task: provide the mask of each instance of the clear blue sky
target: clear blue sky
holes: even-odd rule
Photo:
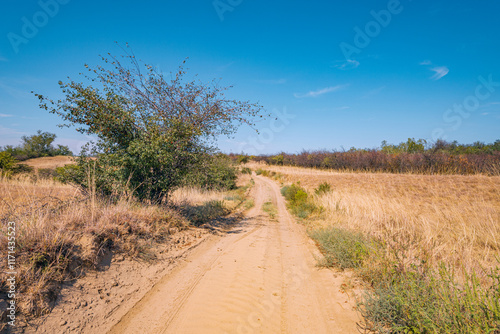
[[[491,142],[500,138],[500,1],[431,1],[427,0],[353,1],[264,1],[260,0],[106,1],[51,0],[33,1],[3,0],[0,18],[0,145],[18,144],[22,135],[35,133],[37,129],[57,133],[59,143],[69,145],[74,152],[88,139],[72,129],[61,129],[56,126],[60,121],[57,117],[39,109],[33,91],[55,98],[62,97],[57,82],[66,78],[78,79],[84,63],[98,64],[100,54],[122,52],[113,42],[129,43],[138,57],[166,72],[173,70],[187,57],[191,75],[198,74],[202,81],[220,77],[222,85],[233,85],[231,97],[259,102],[270,112],[291,114],[274,122],[264,121],[259,124],[261,136],[244,127],[232,139],[220,138],[219,145],[224,152],[271,153],[282,151],[297,152],[303,149],[336,149],[353,147],[378,147],[383,139],[396,144],[411,137],[433,140],[439,137],[469,143],[477,140]]]

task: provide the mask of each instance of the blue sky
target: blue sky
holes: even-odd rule
[[[57,82],[66,78],[78,79],[84,63],[98,64],[100,54],[121,54],[114,42],[129,43],[138,57],[166,72],[174,70],[187,56],[190,75],[198,74],[203,81],[221,77],[221,84],[234,86],[230,95],[237,99],[259,102],[279,119],[259,122],[260,136],[244,126],[233,138],[220,138],[219,146],[223,152],[272,153],[281,151],[298,152],[304,149],[335,149],[355,147],[377,148],[383,139],[396,144],[411,137],[433,140],[440,138],[468,143],[478,140],[490,142],[500,138],[500,73],[500,3],[496,1],[429,1],[425,0],[355,1],[263,1],[259,0],[107,1],[50,0],[34,1],[4,0],[0,20],[0,145],[18,144],[22,135],[32,134],[40,129],[58,134],[57,142],[68,145],[75,151],[89,139],[73,130],[58,128],[59,118],[39,109],[31,90],[55,98],[62,97]]]

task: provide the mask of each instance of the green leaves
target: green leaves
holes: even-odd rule
[[[83,76],[88,83],[71,81],[67,83],[59,82],[60,87],[65,96],[63,100],[53,101],[40,94],[35,94],[39,99],[41,108],[60,116],[67,126],[75,126],[80,133],[98,136],[99,140],[92,154],[98,158],[97,172],[104,181],[101,185],[106,192],[115,191],[117,183],[132,192],[140,199],[158,201],[185,180],[188,170],[205,170],[205,179],[202,183],[215,184],[216,169],[204,163],[212,158],[207,152],[214,151],[206,144],[220,134],[230,135],[242,124],[252,125],[252,119],[262,112],[262,107],[247,101],[236,101],[225,98],[224,93],[228,88],[221,87],[214,81],[206,83],[185,79],[186,72],[182,66],[167,78],[154,67],[138,61],[127,45],[124,49],[125,54],[119,58],[110,55],[110,59],[102,56],[103,65],[93,68],[85,64],[89,74]],[[231,173],[226,171],[223,175],[229,180],[234,179]],[[81,168],[85,167],[87,160],[80,160]],[[201,180],[200,173],[196,177]]]

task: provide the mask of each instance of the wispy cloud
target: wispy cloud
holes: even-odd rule
[[[288,81],[286,79],[282,78],[281,79],[277,79],[263,80],[256,80],[256,82],[266,84],[277,85],[284,84]]]
[[[334,67],[339,69],[342,70],[348,70],[356,68],[360,65],[360,62],[356,60],[350,59],[349,59],[341,64],[335,65]]]
[[[436,80],[435,81],[440,79],[447,75],[449,73],[449,69],[445,66],[438,66],[440,67],[435,67],[430,69],[436,73],[431,77],[432,80]]]
[[[432,64],[430,60],[425,60],[421,62],[420,61],[419,65],[430,65]]]
[[[10,114],[6,114],[0,113],[0,118],[12,117],[14,116]]]
[[[311,91],[305,94],[300,94],[296,93],[293,95],[297,98],[307,98],[311,97],[313,98],[329,93],[337,91],[348,86],[349,85],[336,85],[338,86],[334,86],[328,87],[314,91]]]
[[[8,60],[8,59],[2,56],[0,56],[0,61],[7,62]]]
[[[377,95],[387,87],[385,86],[381,86],[379,87],[369,91],[367,94],[362,97],[364,99],[369,98],[369,97]]]
[[[9,137],[18,135],[24,135],[27,133],[19,131],[15,129],[5,127],[0,125],[0,138],[4,137]]]

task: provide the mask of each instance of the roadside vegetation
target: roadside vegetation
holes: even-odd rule
[[[411,138],[395,146],[384,141],[378,149],[359,149],[353,148],[343,151],[304,151],[298,154],[281,153],[276,155],[265,155],[246,158],[256,162],[264,162],[269,165],[303,167],[344,171],[428,174],[456,174],[469,175],[473,174],[500,175],[500,140],[487,144],[480,142],[469,144],[462,144],[440,140],[432,144],[421,139],[417,140]],[[232,158],[242,160],[238,155]]]
[[[202,227],[236,210],[249,208],[254,204],[247,200],[247,193],[253,182],[247,170],[240,171],[227,156],[220,154],[212,144],[215,136],[232,134],[241,123],[253,126],[253,117],[262,117],[261,106],[245,101],[228,100],[223,96],[227,88],[219,87],[216,82],[204,83],[186,80],[184,67],[166,77],[151,66],[140,62],[124,48],[125,55],[119,59],[115,57],[103,58],[103,65],[92,68],[86,65],[90,75],[83,77],[84,82],[59,82],[65,98],[55,101],[37,93],[41,108],[61,117],[67,126],[75,126],[77,131],[97,137],[97,142],[87,144],[78,156],[70,160],[61,156],[72,154],[66,147],[52,145],[56,135],[39,131],[36,135],[24,138],[20,147],[8,146],[0,149],[0,220],[2,224],[0,247],[7,249],[7,222],[16,222],[16,262],[18,278],[17,316],[36,316],[50,312],[63,282],[77,278],[90,270],[99,269],[101,260],[106,253],[122,253],[136,259],[154,260],[154,245],[169,241],[171,235],[190,228]],[[5,318],[7,282],[4,277],[0,283],[0,317]],[[7,271],[5,260],[0,266],[0,270]]]
[[[382,333],[500,333],[500,266],[499,249],[500,231],[497,224],[500,219],[500,181],[499,177],[475,176],[446,176],[339,173],[293,167],[270,166],[260,171],[284,184],[282,192],[292,213],[304,224],[324,255],[319,265],[352,271],[367,291],[358,297],[358,307],[363,316],[365,329]]]

